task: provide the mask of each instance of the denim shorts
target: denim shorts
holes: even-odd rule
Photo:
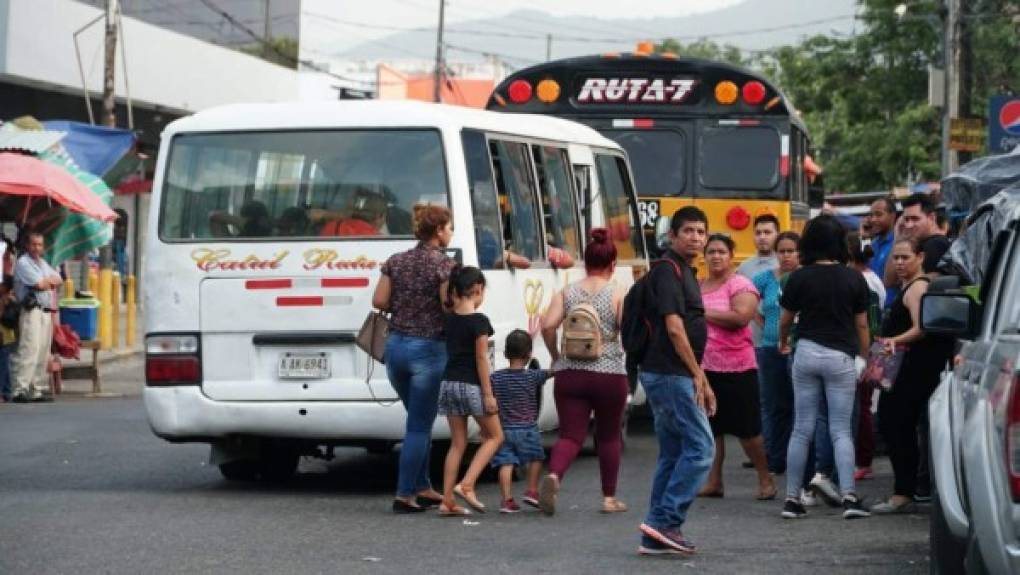
[[[504,440],[500,448],[493,457],[490,464],[494,469],[507,465],[525,465],[534,461],[542,461],[546,458],[542,443],[542,437],[536,425],[529,427],[513,427],[503,428]]]

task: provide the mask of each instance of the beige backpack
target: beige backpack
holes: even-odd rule
[[[601,323],[596,308],[589,302],[582,302],[574,305],[569,309],[565,317],[561,339],[561,352],[564,357],[571,360],[588,361],[598,360],[602,352],[602,340]]]

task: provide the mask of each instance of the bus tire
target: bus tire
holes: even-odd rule
[[[297,470],[300,456],[296,450],[280,446],[265,449],[258,463],[259,476],[265,481],[273,483],[284,482],[291,478]]]
[[[229,481],[248,482],[255,481],[259,475],[259,462],[254,460],[242,459],[220,464],[218,467],[224,479]]]

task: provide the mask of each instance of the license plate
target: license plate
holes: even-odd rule
[[[280,379],[324,379],[330,377],[330,371],[329,356],[324,353],[310,353],[306,354],[296,353],[285,353],[280,358],[278,366],[278,375]]]

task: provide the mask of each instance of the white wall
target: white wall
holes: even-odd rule
[[[132,99],[140,104],[157,105],[179,111],[196,111],[216,105],[239,102],[323,99],[336,99],[336,94],[326,81],[316,82],[299,79],[304,74],[237,52],[125,17],[123,39],[127,51],[128,77]],[[102,14],[101,10],[70,0],[0,0],[0,78],[18,83],[48,86],[58,90],[80,93],[82,88],[72,35],[76,30]],[[97,95],[102,92],[104,27],[102,20],[79,35],[79,49],[89,89]],[[119,45],[116,94],[119,98],[126,96]]]

